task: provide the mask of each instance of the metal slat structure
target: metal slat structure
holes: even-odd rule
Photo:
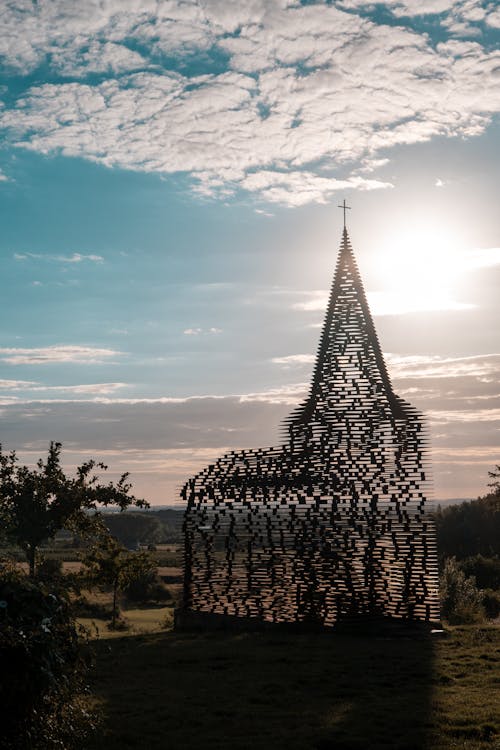
[[[280,447],[229,452],[186,483],[181,494],[185,500],[184,612],[277,623],[310,623],[328,628],[355,618],[387,618],[413,622],[438,623],[439,615],[437,558],[434,525],[425,512],[427,484],[426,435],[421,415],[393,392],[345,225],[309,395],[285,422],[285,439]]]

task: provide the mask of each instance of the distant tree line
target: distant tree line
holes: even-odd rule
[[[182,530],[183,514],[181,510],[165,509],[144,512],[106,513],[103,518],[105,523],[111,534],[129,549],[133,549],[141,545],[170,544],[179,544],[183,541]]]
[[[435,514],[438,549],[440,557],[444,558],[453,556],[460,560],[477,555],[488,557],[494,557],[500,555],[500,496],[496,494],[490,494],[473,501],[438,509]]]

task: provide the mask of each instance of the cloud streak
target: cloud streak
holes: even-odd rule
[[[215,327],[211,327],[207,329],[197,327],[193,328],[188,328],[183,331],[183,334],[188,336],[211,335],[216,335],[222,333],[222,329]]]
[[[77,264],[86,261],[101,263],[105,260],[102,256],[94,254],[86,254],[74,253],[68,256],[60,255],[55,255],[36,253],[28,253],[14,253],[14,259],[20,261],[29,260],[29,259],[72,264]]]
[[[420,355],[403,356],[390,353],[385,354],[390,374],[396,379],[410,378],[415,379],[456,378],[467,376],[481,377],[490,376],[497,376],[500,371],[500,354],[495,353],[489,354],[458,357],[444,357],[437,355],[428,356]]]
[[[121,356],[123,352],[111,349],[81,346],[77,345],[54,345],[46,347],[22,348],[0,347],[0,361],[13,365],[33,365],[63,363],[90,364],[100,364],[104,362],[110,362],[113,358]]]
[[[295,354],[281,357],[275,357],[271,359],[271,363],[281,365],[286,367],[295,366],[299,366],[313,363],[316,357],[312,354]]]

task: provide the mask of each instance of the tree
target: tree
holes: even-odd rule
[[[103,533],[84,558],[83,562],[86,569],[86,577],[90,585],[109,586],[113,593],[112,618],[111,627],[115,629],[118,612],[117,605],[117,598],[118,592],[123,590],[135,580],[141,577],[146,576],[155,570],[156,566],[150,555],[144,552],[130,552],[117,540],[107,533]]]
[[[451,624],[462,624],[480,621],[484,618],[484,611],[482,607],[482,598],[481,593],[477,588],[474,576],[467,577],[461,569],[456,559],[452,557],[445,560],[440,582],[441,608],[443,617]]]
[[[491,477],[494,481],[492,482],[487,485],[493,488],[493,493],[496,498],[500,500],[500,465],[497,465],[493,472],[488,472],[490,479]]]
[[[99,508],[114,505],[123,510],[129,506],[148,507],[146,502],[129,494],[132,486],[128,482],[128,473],[123,474],[117,482],[101,483],[98,472],[108,469],[103,463],[90,460],[77,467],[75,476],[68,477],[61,467],[60,459],[62,447],[61,443],[51,441],[46,460],[39,459],[34,469],[19,464],[16,452],[4,453],[0,443],[0,520],[6,537],[20,547],[25,554],[29,565],[29,575],[34,578],[37,551],[42,543],[54,537],[58,531],[65,529],[84,535],[95,533],[102,527]]]

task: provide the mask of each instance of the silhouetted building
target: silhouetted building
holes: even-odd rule
[[[309,396],[286,422],[287,440],[281,447],[230,452],[186,483],[182,493],[186,500],[184,608],[186,613],[208,613],[274,622],[314,622],[328,627],[345,617],[370,616],[432,622],[439,621],[438,580],[434,526],[425,514],[425,435],[419,413],[393,392],[346,229],[344,230]]]

